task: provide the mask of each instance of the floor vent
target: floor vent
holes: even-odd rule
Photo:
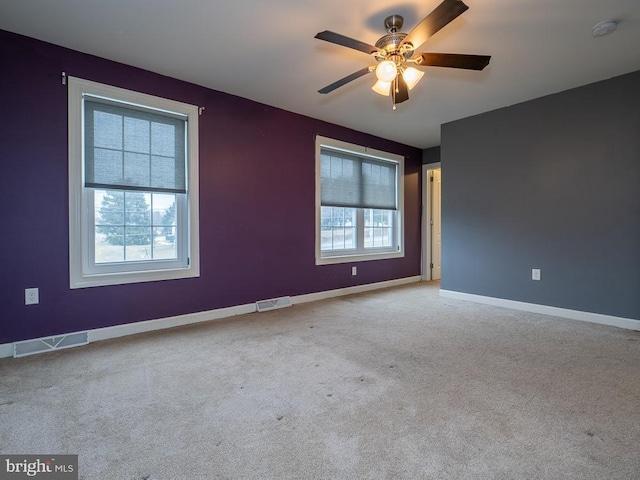
[[[273,299],[258,301],[256,303],[257,311],[260,312],[288,307],[292,305],[290,297],[286,296],[287,297],[282,297]]]
[[[22,357],[35,354],[51,351],[64,349],[88,344],[88,332],[79,332],[70,334],[17,342],[14,343],[14,357]]]

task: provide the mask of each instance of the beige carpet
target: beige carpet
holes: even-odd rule
[[[640,479],[640,333],[614,328],[440,298],[437,285],[423,283],[132,337],[27,358],[0,360],[0,452],[79,454],[80,478],[113,480],[272,479]]]

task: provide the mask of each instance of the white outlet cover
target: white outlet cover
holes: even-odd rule
[[[541,270],[539,269],[532,269],[532,280],[541,280]]]
[[[29,305],[38,304],[39,302],[39,289],[37,288],[29,288],[25,289],[25,305]]]

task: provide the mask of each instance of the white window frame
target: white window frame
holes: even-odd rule
[[[334,139],[316,135],[315,144],[315,227],[316,231],[315,240],[315,265],[339,264],[404,257],[404,157],[399,155],[370,148]],[[397,203],[398,207],[395,213],[394,238],[394,245],[390,248],[380,248],[374,247],[363,249],[351,249],[328,251],[322,252],[321,247],[321,234],[322,230],[321,221],[321,151],[323,147],[361,157],[366,157],[397,164]],[[356,210],[358,230],[364,229],[364,215],[361,208]]]
[[[69,207],[69,251],[70,285],[71,289],[196,277],[200,274],[199,261],[198,119],[199,111],[197,106],[119,88],[74,77],[68,77]],[[93,189],[84,186],[84,132],[83,95],[104,98],[161,112],[176,113],[187,117],[187,194],[178,194],[176,203],[177,217],[183,219],[177,226],[178,244],[183,248],[178,253],[178,260],[152,260],[96,264],[94,260],[94,220]]]

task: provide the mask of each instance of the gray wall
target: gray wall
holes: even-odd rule
[[[640,75],[639,71],[630,74],[443,125],[441,146],[443,179],[442,212],[443,218],[442,289],[636,319],[640,319]],[[531,281],[531,268],[542,269],[542,281]]]
[[[427,164],[436,163],[441,161],[441,149],[440,145],[435,147],[428,148],[422,150],[422,163]]]

